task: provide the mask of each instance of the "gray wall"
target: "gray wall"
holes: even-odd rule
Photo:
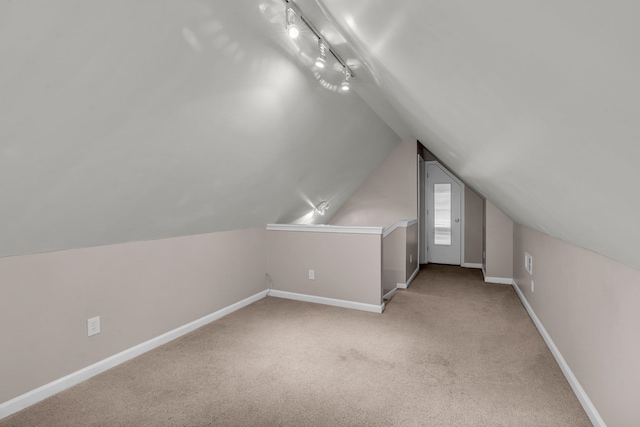
[[[640,271],[595,253],[567,243],[516,223],[514,227],[514,246],[513,267],[514,277],[518,287],[535,312],[606,424],[610,426],[640,426],[640,413],[638,406],[640,391],[640,370],[637,365],[640,358],[640,312],[637,305],[640,300]],[[524,255],[525,251],[533,256],[533,275],[529,275],[524,268]],[[535,282],[534,292],[531,291],[531,279]]]
[[[353,194],[341,208],[335,212],[329,223],[335,225],[374,226],[388,227],[400,220],[417,218],[417,164],[416,143],[415,139],[403,142],[391,153]]]
[[[405,262],[405,278],[404,283],[406,284],[415,271],[419,267],[418,252],[419,237],[418,234],[418,223],[406,227],[406,239]]]
[[[488,200],[485,200],[485,213],[484,217],[485,225],[485,252],[486,254],[484,266],[485,276],[493,278],[509,279],[508,284],[513,276],[513,221],[503,213]]]
[[[483,200],[467,186],[464,186],[465,210],[464,227],[465,235],[464,258],[464,262],[470,264],[482,264],[483,238],[483,231],[484,213]]]
[[[38,254],[0,258],[0,282],[3,288],[0,303],[0,336],[3,342],[0,354],[0,404],[10,399],[221,309],[266,289],[266,229],[248,229],[234,231]],[[100,315],[102,332],[88,338],[86,320]]]
[[[268,230],[267,271],[271,279],[271,288],[276,290],[376,305],[380,305],[382,301],[381,275],[382,271],[382,249],[381,234],[353,234],[322,232],[288,231],[276,231]],[[315,280],[309,280],[308,270],[315,270]]]
[[[405,263],[406,249],[406,229],[402,228],[397,228],[382,239],[382,281],[383,295],[397,288],[397,283],[406,283],[405,271],[406,261]]]

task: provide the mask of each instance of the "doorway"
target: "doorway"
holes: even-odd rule
[[[422,262],[442,264],[461,265],[462,259],[464,221],[463,214],[463,196],[464,184],[438,162],[434,161],[424,162],[424,197],[421,202],[423,225],[423,252]]]

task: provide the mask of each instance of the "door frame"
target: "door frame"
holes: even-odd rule
[[[425,211],[424,206],[426,200],[424,196],[425,188],[425,164],[424,160],[420,154],[418,154],[418,267],[421,264],[427,264],[427,260],[425,248],[427,243],[424,237],[422,229],[425,229],[426,224],[424,216]]]
[[[465,196],[466,188],[465,184],[443,165],[437,161],[423,161],[422,164],[425,172],[428,165],[436,165],[460,186],[460,222],[460,256],[461,266],[465,264],[464,251],[465,253]],[[419,178],[421,182],[419,184],[419,213],[426,212],[425,203],[431,195],[427,184],[428,178],[426,173],[421,173],[419,168]],[[422,222],[419,226],[419,241],[421,238],[423,242],[419,242],[419,253],[421,248],[424,252],[424,264],[428,264],[428,257],[425,255],[428,250],[428,236],[427,218],[419,214],[419,223]],[[421,186],[423,186],[425,196],[423,200],[420,200]],[[420,230],[424,230],[424,234],[420,234]],[[423,262],[419,254],[419,260]]]

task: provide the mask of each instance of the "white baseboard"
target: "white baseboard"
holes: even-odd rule
[[[489,283],[504,284],[511,285],[513,282],[513,278],[509,278],[493,277],[486,276],[486,272],[484,268],[482,267],[481,266],[484,279],[485,282]]]
[[[268,294],[270,296],[288,299],[308,302],[334,306],[338,307],[354,309],[370,312],[378,313],[382,313],[385,307],[384,303],[378,305],[362,303],[344,300],[330,298],[296,293],[286,291],[270,290]]]
[[[419,273],[420,267],[419,265],[418,265],[406,283],[399,283],[397,284],[397,288],[402,289],[408,289],[411,283],[417,275]]]
[[[488,283],[503,284],[509,285],[512,284],[513,279],[511,278],[492,277],[484,276],[484,281]]]
[[[471,268],[482,269],[483,266],[482,263],[462,263],[462,265],[461,266],[465,268]]]
[[[593,425],[597,427],[606,427],[606,424],[589,398],[586,392],[582,387],[557,347],[519,288],[513,279],[511,283],[528,313],[553,355],[578,399],[579,400]]]
[[[109,357],[33,390],[0,404],[0,419],[4,418],[25,408],[60,392],[105,371],[188,333],[196,329],[212,322],[267,296],[269,290],[264,290],[254,295],[180,327]]]
[[[387,300],[392,298],[395,294],[397,292],[397,288],[395,288],[387,293],[383,296],[383,300]]]

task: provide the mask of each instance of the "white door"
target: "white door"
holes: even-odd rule
[[[438,164],[427,164],[427,192],[426,196],[427,202],[427,259],[429,263],[461,265],[461,184],[452,175]]]

